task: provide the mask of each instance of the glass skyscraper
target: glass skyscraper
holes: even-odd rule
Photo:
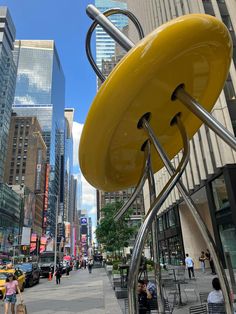
[[[14,96],[15,85],[16,75],[16,66],[14,62],[13,55],[14,44],[15,36],[15,28],[10,15],[9,10],[5,7],[0,7],[0,182],[2,182],[3,178],[4,163],[5,161],[7,150],[7,142],[10,122],[12,105]]]
[[[49,193],[49,204],[46,215],[44,218],[46,232],[54,234],[55,225],[55,205],[56,203],[54,195],[58,195],[59,204],[59,215],[63,215],[63,186],[61,186],[61,177],[64,171],[64,119],[65,85],[64,75],[57,52],[54,41],[50,40],[17,40],[15,43],[15,57],[18,65],[16,87],[13,109],[19,116],[36,116],[39,122],[43,132],[43,137],[47,147],[47,162],[50,166]]]
[[[116,55],[115,54],[115,50],[116,44],[112,38],[99,26],[97,26],[96,31],[96,62],[100,70],[102,70],[102,60],[106,61],[107,60],[111,60],[112,56]],[[114,8],[126,9],[127,5],[126,1],[112,0],[95,0],[95,6],[102,12],[103,12],[109,9]],[[128,18],[124,15],[119,14],[115,14],[110,17],[109,18],[114,25],[115,25],[121,30],[126,26],[128,25]]]

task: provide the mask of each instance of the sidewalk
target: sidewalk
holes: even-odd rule
[[[83,314],[122,314],[122,312],[116,298],[113,290],[104,269],[100,268],[101,269],[93,269],[92,274],[89,274],[88,270],[81,269],[77,271],[71,271],[69,276],[62,276],[60,285],[56,285],[55,280],[49,281],[46,279],[41,279],[39,284],[25,290],[22,296],[27,307],[28,313],[35,314],[52,314],[56,313],[65,314],[74,314],[78,313]],[[0,306],[0,314],[2,309]]]

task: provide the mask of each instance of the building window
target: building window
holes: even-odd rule
[[[229,201],[226,187],[225,182],[223,175],[220,176],[213,181],[212,182],[212,187],[213,195],[215,206],[216,211],[222,210],[223,209],[227,207],[229,207]]]

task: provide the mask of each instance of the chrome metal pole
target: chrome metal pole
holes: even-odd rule
[[[179,180],[176,185],[182,195],[184,200],[190,211],[203,237],[205,241],[209,247],[210,252],[214,261],[215,266],[221,285],[221,287],[225,302],[227,314],[233,314],[233,306],[230,297],[230,289],[226,275],[224,269],[217,253],[218,251],[214,241],[206,225],[202,219],[193,201],[189,195],[183,184],[181,180]],[[150,125],[147,120],[143,119],[143,128],[145,129],[154,145],[162,160],[170,175],[174,174],[175,170],[172,164],[155,135]]]
[[[111,37],[127,51],[131,49],[134,45],[134,43],[118,29],[115,25],[98,10],[94,5],[91,4],[87,6],[86,11],[89,17],[94,20],[98,22],[98,23]]]
[[[158,312],[160,313],[164,313],[164,302],[162,285],[161,278],[161,271],[159,259],[158,244],[157,223],[157,217],[155,216],[154,220],[153,220],[151,229],[152,241],[153,258],[154,266],[155,283],[156,285],[158,298],[157,299],[157,304]],[[151,158],[150,160],[148,170],[148,182],[149,186],[150,204],[154,204],[156,197],[156,193],[154,176],[152,167],[151,162]],[[147,145],[150,145],[149,141]],[[149,150],[150,152],[150,147]]]
[[[151,227],[152,223],[158,212],[160,208],[170,193],[175,186],[182,174],[188,162],[189,158],[189,142],[184,129],[181,123],[177,123],[183,139],[183,144],[184,150],[182,159],[179,165],[174,174],[167,183],[161,192],[157,197],[148,212],[146,216],[143,224],[140,229],[136,238],[131,260],[129,276],[128,281],[128,295],[129,313],[131,314],[138,313],[138,306],[136,298],[136,285],[140,262],[141,256],[148,233]]]
[[[181,101],[184,105],[202,121],[212,130],[222,139],[232,148],[236,151],[236,138],[218,121],[206,110],[201,106],[201,104],[186,92],[183,87],[179,86],[181,87],[177,88],[174,94],[174,97]]]
[[[144,154],[148,156],[145,158],[144,159],[144,165],[141,178],[140,178],[138,183],[133,193],[129,199],[122,207],[114,216],[113,218],[116,222],[117,221],[123,216],[133,203],[135,200],[137,196],[141,191],[148,176],[149,166],[149,161],[148,154]]]

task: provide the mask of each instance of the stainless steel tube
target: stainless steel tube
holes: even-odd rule
[[[115,25],[98,10],[94,5],[91,4],[87,6],[86,11],[89,17],[98,22],[98,23],[109,35],[127,51],[131,49],[134,45],[134,43],[119,30]]]
[[[232,148],[236,151],[236,140],[234,136],[219,122],[206,110],[191,96],[185,91],[183,87],[180,87],[175,90],[174,96],[179,100],[192,112],[211,129]]]
[[[99,22],[95,21],[94,21],[90,27],[87,33],[86,40],[86,46],[85,44],[86,49],[86,53],[89,61],[96,74],[102,82],[104,82],[106,78],[100,70],[97,65],[93,58],[91,50],[91,43],[90,45],[92,34]],[[127,10],[123,9],[113,8],[115,9],[110,9],[103,12],[103,15],[107,17],[116,14],[122,14],[127,16],[134,24],[138,32],[140,40],[144,37],[144,33],[142,27],[140,23],[134,14]]]
[[[181,133],[183,140],[183,144],[184,150],[182,159],[176,171],[167,183],[152,205],[147,214],[143,224],[140,229],[136,238],[132,256],[131,260],[129,276],[128,281],[128,293],[129,313],[131,314],[138,313],[138,306],[136,298],[136,285],[141,257],[142,251],[149,231],[151,227],[152,223],[156,216],[160,208],[172,190],[175,186],[182,174],[188,162],[189,158],[189,142],[182,124],[177,118],[177,125]]]
[[[150,160],[149,156],[146,152],[145,154],[144,161],[144,165],[141,178],[140,179],[133,193],[129,199],[122,207],[113,217],[115,221],[117,221],[123,216],[133,203],[135,200],[137,196],[141,191],[148,176]],[[150,144],[151,143],[147,144],[150,145]],[[147,147],[145,150],[146,151]]]
[[[214,261],[215,266],[221,285],[221,287],[225,302],[227,314],[233,314],[233,306],[230,297],[230,290],[227,278],[223,267],[217,253],[218,251],[214,241],[207,227],[201,217],[193,201],[189,195],[183,184],[180,179],[176,185],[183,197],[183,198],[187,205],[201,233],[205,241],[208,245],[210,252]],[[155,135],[152,129],[147,120],[143,119],[143,128],[145,129],[154,145],[162,160],[170,175],[174,174],[175,170],[172,164]]]
[[[162,287],[161,276],[161,270],[159,260],[158,244],[157,225],[157,217],[155,217],[152,223],[151,231],[152,239],[153,258],[154,266],[155,283],[157,288],[157,296],[158,294],[157,303],[157,307],[159,312],[164,313],[164,300],[162,291],[163,291]],[[154,176],[151,162],[151,158],[148,170],[148,180],[149,188],[150,200],[150,204],[154,204],[156,197],[156,193]],[[150,142],[148,142],[149,147],[150,146]],[[149,150],[150,152],[150,147]]]

